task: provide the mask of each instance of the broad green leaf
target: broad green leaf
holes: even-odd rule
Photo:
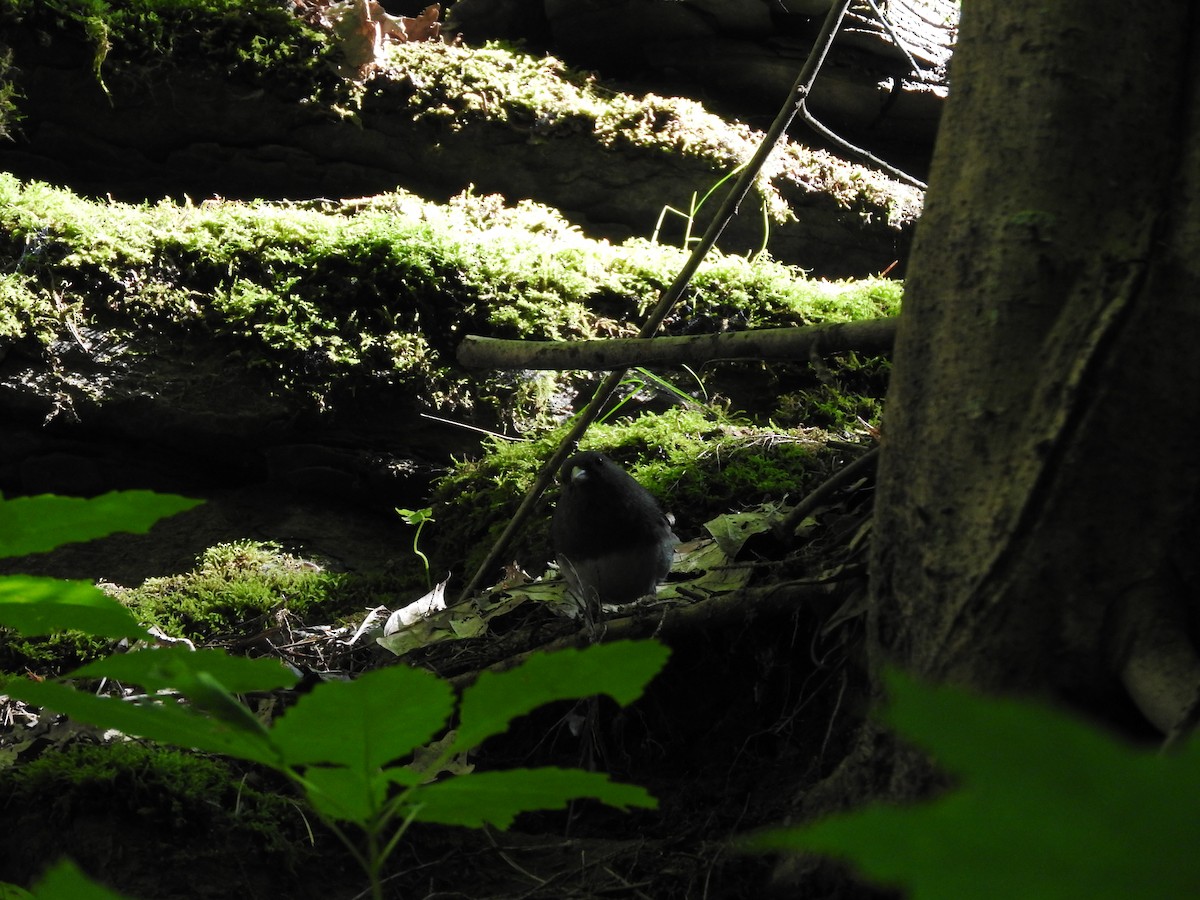
[[[90,583],[22,575],[0,576],[0,625],[12,628],[26,636],[38,636],[64,630],[75,629],[101,638],[150,638],[148,632],[139,625],[129,610]]]
[[[430,673],[403,665],[396,665],[367,673],[351,682],[331,682],[319,685],[302,698],[275,723],[271,733],[289,765],[332,763],[368,771],[378,768],[426,743],[445,726],[453,710],[453,692],[448,684]]]
[[[279,757],[264,731],[235,726],[181,706],[169,698],[158,702],[129,702],[109,697],[101,697],[54,682],[40,682],[11,677],[0,680],[0,692],[100,728],[112,728],[128,735],[142,737],[180,747],[219,753],[278,767]]]
[[[1173,757],[1133,748],[1078,720],[1032,703],[973,696],[958,689],[924,687],[899,674],[888,677],[892,703],[886,718],[902,733],[927,749],[958,776],[962,787],[934,801],[905,808],[878,806],[831,817],[808,827],[768,832],[751,840],[754,849],[812,849],[850,859],[871,879],[907,887],[915,900],[1042,898],[1049,900],[1200,896],[1200,747],[1195,742]]]
[[[16,885],[8,883],[0,882],[0,900],[34,900],[34,895],[22,888]]]
[[[556,652],[535,654],[519,666],[505,672],[484,672],[477,681],[463,692],[457,746],[460,751],[478,746],[486,738],[503,732],[514,718],[552,701],[587,697],[605,693],[624,706],[640,697],[646,685],[661,669],[669,655],[669,649],[656,641],[617,641],[609,644],[596,644],[581,650],[570,649]]]
[[[48,551],[63,544],[93,540],[116,532],[145,533],[157,520],[195,507],[203,501],[143,490],[108,493],[91,499],[47,495],[0,500],[0,557],[21,556]]]
[[[32,894],[25,895],[41,900],[127,900],[124,895],[111,890],[91,880],[69,859],[62,859],[44,874],[34,886]],[[0,891],[0,897],[5,896]]]
[[[772,505],[747,512],[721,515],[703,524],[705,528],[729,560],[736,558],[743,545],[754,535],[770,532],[772,528],[772,518],[779,515],[778,509]]]
[[[204,649],[194,651],[182,646],[143,650],[114,656],[91,663],[72,673],[72,677],[107,677],[122,682],[139,684],[150,694],[169,688],[185,696],[197,710],[202,710],[237,730],[253,732],[265,737],[265,727],[234,694],[270,690],[293,685],[300,679],[278,661],[231,656],[219,649]]]
[[[255,659],[233,656],[220,649],[202,649],[194,651],[182,646],[171,646],[113,655],[88,664],[72,672],[72,678],[110,678],[121,682],[139,685],[151,693],[165,689],[174,689],[190,698],[198,688],[203,694],[209,687],[198,682],[198,675],[205,674],[213,677],[228,691],[236,694],[290,687],[298,681],[298,676],[276,660],[267,658]]]
[[[349,821],[362,825],[367,824],[381,809],[386,799],[390,781],[379,771],[367,772],[360,768],[328,767],[309,767],[303,776],[307,788],[306,796],[319,813],[337,820]]]
[[[414,789],[410,797],[410,806],[420,805],[415,820],[477,828],[489,823],[503,830],[511,825],[516,815],[528,811],[564,809],[573,799],[592,798],[623,811],[631,807],[656,808],[658,802],[644,789],[635,785],[611,782],[606,774],[573,769],[540,768],[495,771],[462,775]]]

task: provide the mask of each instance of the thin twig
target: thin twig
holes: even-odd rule
[[[476,426],[421,412],[420,417],[443,424],[476,432],[486,436],[501,440],[512,442],[521,442],[528,441],[528,439],[506,435]]]
[[[814,509],[827,498],[857,477],[871,470],[878,462],[879,448],[875,447],[851,463],[839,470],[809,494],[795,507],[787,515],[777,527],[777,532],[788,535]]]
[[[921,81],[926,81],[926,76],[905,43],[901,40],[890,21],[874,0],[867,0],[875,15],[881,23],[896,46],[905,56],[910,66],[911,72]]]
[[[927,184],[881,159],[865,149],[851,143],[830,129],[814,117],[810,110],[805,105],[802,111],[806,123],[816,131],[824,138],[839,147],[846,152],[886,172],[895,178],[923,190],[927,189]]]

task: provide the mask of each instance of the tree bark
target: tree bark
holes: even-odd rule
[[[1200,335],[1200,56],[1200,15],[1193,3],[1140,9],[1108,0],[1044,5],[1030,0],[982,0],[965,6],[927,203],[915,240],[885,419],[872,564],[870,633],[875,662],[888,658],[923,676],[994,690],[1034,690],[1110,711],[1119,681],[1157,680],[1169,687],[1142,711],[1164,731],[1185,718],[1196,697],[1197,572],[1190,560],[1196,545],[1200,372],[1189,363]],[[1171,673],[1154,664],[1156,633],[1173,635]]]

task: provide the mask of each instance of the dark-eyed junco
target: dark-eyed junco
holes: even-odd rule
[[[652,593],[668,574],[678,539],[656,499],[622,468],[601,452],[588,451],[576,454],[565,462],[560,474],[561,490],[551,529],[558,564],[573,594],[589,613],[597,611],[601,603],[616,604],[627,603]]]

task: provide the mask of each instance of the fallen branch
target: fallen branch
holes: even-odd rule
[[[721,359],[806,359],[816,356],[852,351],[876,354],[890,352],[897,322],[893,317],[866,321],[676,337],[613,339],[574,341],[531,341],[498,339],[469,335],[460,343],[457,353],[459,364],[473,368],[566,370],[570,369],[613,370],[636,366],[693,365]]]

